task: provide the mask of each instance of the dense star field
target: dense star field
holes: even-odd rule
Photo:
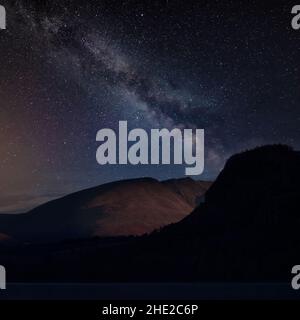
[[[173,1],[74,1],[53,1],[41,4],[37,1],[1,1],[7,11],[7,29],[0,32],[0,212],[21,212],[48,200],[73,191],[115,180],[147,176],[162,179],[184,176],[184,165],[99,166],[96,161],[96,132],[102,128],[117,129],[119,120],[127,120],[129,129],[136,128],[197,128],[205,130],[205,170],[200,179],[214,179],[230,155],[242,150],[269,143],[284,143],[298,149],[300,145],[299,123],[300,117],[299,103],[300,99],[299,80],[300,32],[291,28],[291,10],[294,4],[287,1],[266,2],[256,1],[196,1],[192,4]]]

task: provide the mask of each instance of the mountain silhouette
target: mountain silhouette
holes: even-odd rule
[[[189,216],[175,226],[165,230],[166,236],[180,239],[188,233],[191,245],[186,251],[190,260],[190,273],[194,273],[192,278],[203,281],[261,281],[290,280],[290,272],[293,265],[297,264],[299,260],[300,238],[299,232],[300,226],[299,204],[300,194],[300,154],[289,147],[282,145],[275,145],[261,147],[232,156],[227,162],[223,170],[206,194],[205,203],[196,208]]]
[[[193,212],[180,221],[150,234],[139,237],[95,238],[40,246],[28,245],[19,250],[15,248],[6,250],[1,256],[3,261],[9,266],[12,279],[16,281],[37,281],[132,282],[169,282],[204,281],[215,282],[291,282],[291,268],[300,262],[300,216],[299,212],[300,186],[300,155],[287,146],[276,145],[261,147],[232,156],[227,162],[223,170],[207,192],[205,197]],[[26,264],[21,273],[17,266],[26,256]],[[176,191],[177,185],[168,181]]]
[[[132,235],[140,235],[151,232],[168,224],[176,222],[182,219],[194,209],[210,185],[210,182],[195,181],[190,178],[174,179],[163,182],[150,178],[141,178],[110,183],[97,187],[75,193],[50,202],[36,208],[25,214],[15,215],[0,215],[0,232],[7,235],[4,239],[10,236],[15,239],[24,242],[47,242],[78,238],[127,236]]]

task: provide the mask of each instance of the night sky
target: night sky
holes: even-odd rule
[[[227,158],[234,153],[263,144],[284,143],[300,150],[300,32],[291,28],[291,8],[298,3],[284,1],[213,1],[196,1],[192,4],[184,1],[47,1],[48,5],[35,1],[1,1],[7,11],[7,30],[0,30],[0,212],[22,212],[50,199],[78,190],[111,181],[128,178],[148,176],[165,179],[184,176],[184,166],[123,166],[99,166],[96,161],[96,132],[103,127],[117,129],[118,121],[127,120],[130,128],[194,128],[205,129],[205,172],[196,179],[214,179],[222,168]]]

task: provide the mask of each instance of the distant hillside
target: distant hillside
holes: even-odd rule
[[[138,179],[115,182],[75,193],[54,201],[45,204],[25,214],[19,215],[0,215],[0,232],[20,241],[39,242],[60,241],[66,239],[88,238],[97,236],[102,237],[137,235],[149,233],[166,225],[177,222],[183,218],[193,210],[211,184],[207,182],[195,181],[189,178],[171,180],[164,182],[149,178]]]

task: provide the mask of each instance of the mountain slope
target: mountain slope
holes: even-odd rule
[[[96,236],[103,237],[135,235],[140,235],[151,232],[171,223],[178,222],[194,209],[199,198],[201,198],[209,186],[209,182],[199,182],[188,178],[162,182],[149,178],[138,179],[115,182],[75,193],[54,201],[45,204],[25,214],[12,216],[0,215],[0,231],[22,241],[40,241],[45,242],[76,238],[87,238]]]

